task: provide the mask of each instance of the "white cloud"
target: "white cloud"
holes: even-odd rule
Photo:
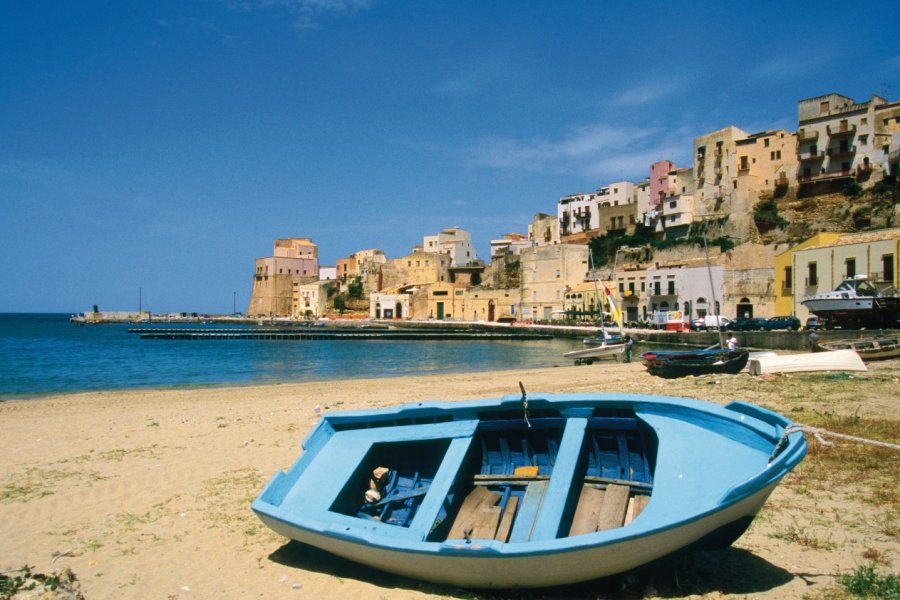
[[[225,0],[226,4],[240,10],[251,11],[279,8],[290,13],[294,19],[294,26],[300,29],[310,29],[318,27],[321,19],[331,16],[351,16],[361,11],[371,8],[378,0]]]
[[[634,86],[613,97],[610,101],[613,106],[625,106],[646,105],[671,96],[691,83],[685,79],[677,82],[671,81],[661,81],[655,80],[642,83]]]
[[[815,52],[797,53],[794,48],[781,54],[774,55],[767,59],[763,60],[754,67],[748,69],[748,75],[760,80],[777,82],[794,80],[801,76],[806,76],[823,71],[835,59],[835,51],[826,47],[818,47]]]
[[[534,172],[577,173],[583,176],[598,177],[606,173],[614,173],[622,177],[643,177],[652,162],[665,158],[671,159],[671,151],[685,144],[680,139],[674,144],[670,134],[663,137],[663,131],[653,127],[620,126],[603,123],[572,128],[567,134],[556,140],[540,138],[527,140],[512,138],[487,137],[477,140],[467,150],[467,161],[475,166],[506,170],[517,170]]]

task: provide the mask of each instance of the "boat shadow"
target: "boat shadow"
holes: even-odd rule
[[[391,574],[353,562],[300,542],[290,541],[269,555],[269,559],[283,566],[324,574],[343,579],[350,579],[387,589],[407,589],[446,597],[500,599],[516,598],[529,599],[562,598],[580,599],[615,598],[641,598],[648,596],[666,598],[679,598],[716,592],[726,595],[750,595],[770,591],[793,580],[795,575],[744,549],[730,547],[722,550],[685,550],[622,574],[572,585],[535,589],[475,590],[424,582]]]

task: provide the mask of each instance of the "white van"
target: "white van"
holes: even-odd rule
[[[703,319],[702,329],[717,329],[722,328],[724,329],[730,327],[732,323],[731,319],[720,315],[706,315]]]

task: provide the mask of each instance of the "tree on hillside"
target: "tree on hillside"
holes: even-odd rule
[[[767,199],[759,202],[754,209],[753,217],[758,229],[762,232],[766,232],[776,228],[783,229],[788,223],[778,212],[777,202],[773,199]]]
[[[362,298],[364,289],[363,283],[361,277],[357,276],[348,284],[347,289],[347,296],[351,299],[357,300]]]

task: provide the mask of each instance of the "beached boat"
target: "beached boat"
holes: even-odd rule
[[[696,376],[708,374],[736,374],[740,372],[746,367],[749,357],[749,351],[737,349],[732,350],[717,348],[677,351],[649,351],[642,354],[641,359],[648,372],[654,375],[667,378],[674,378],[686,376]]]
[[[853,350],[865,361],[883,360],[896,358],[900,358],[900,335],[836,340],[818,343],[819,347],[828,350]]]
[[[828,371],[864,371],[868,369],[859,355],[852,350],[844,349],[831,352],[821,352],[780,355],[772,355],[758,356],[750,360],[748,370],[751,375],[782,373]]]
[[[737,339],[726,340],[723,333],[723,318],[717,315],[716,322],[719,341],[718,346],[695,350],[669,351],[649,351],[642,354],[641,359],[648,372],[654,375],[667,378],[713,374],[737,374],[745,368],[749,359],[749,351],[737,349]],[[706,239],[704,236],[703,240],[710,287],[714,305],[718,304],[715,297],[715,289]]]
[[[821,318],[828,330],[837,326],[848,327],[877,327],[892,328],[900,324],[900,299],[895,288],[876,289],[868,280],[867,275],[858,275],[841,282],[835,289],[806,297],[801,303],[812,313]]]
[[[495,399],[459,402],[422,402],[386,409],[326,413],[303,443],[304,452],[288,471],[276,473],[251,506],[264,523],[282,535],[363,564],[410,578],[474,588],[540,587],[585,581],[629,570],[688,546],[727,546],[744,531],[781,478],[801,461],[807,447],[802,433],[784,433],[789,420],[765,409],[737,401],[725,406],[684,398],[615,394],[541,395],[528,398],[524,394]]]

